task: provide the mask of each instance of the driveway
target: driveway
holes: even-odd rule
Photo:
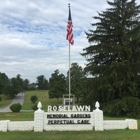
[[[10,107],[12,104],[19,103],[22,105],[23,105],[24,99],[24,93],[19,93],[19,95],[18,93],[16,97],[15,95],[15,97],[11,103],[11,104],[6,107],[2,109],[0,109],[0,112],[12,112],[10,109]]]

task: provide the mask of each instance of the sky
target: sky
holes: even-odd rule
[[[22,79],[28,79],[31,83],[37,81],[37,77],[43,74],[48,81],[52,73],[57,69],[66,76],[67,72],[69,68],[69,44],[66,38],[66,32],[68,17],[68,3],[70,3],[72,20],[73,24],[74,44],[70,46],[70,54],[71,63],[75,62],[83,68],[85,67],[86,59],[79,53],[83,53],[83,49],[89,46],[89,44],[85,34],[90,29],[94,29],[91,25],[91,23],[96,23],[97,21],[93,19],[93,16],[98,16],[97,12],[105,11],[109,6],[105,0],[0,0],[0,63],[0,72],[6,74],[10,78],[16,77],[19,73]],[[140,4],[140,0],[137,0],[137,3]]]

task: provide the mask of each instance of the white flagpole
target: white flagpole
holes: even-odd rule
[[[70,78],[71,78],[70,68],[71,64],[70,59],[70,41],[69,43],[69,108],[70,106],[70,100],[71,88],[71,82]],[[70,2],[68,5],[70,11]],[[70,13],[69,12],[69,14],[70,14]]]
[[[69,41],[69,106],[70,108],[70,103],[71,89],[71,79],[70,81],[71,75],[70,68],[71,68],[70,55],[70,39]],[[71,17],[70,7],[70,3],[68,4],[69,10],[69,16],[68,20],[72,20]],[[69,24],[69,26],[70,26],[70,25]],[[72,39],[73,39],[73,38],[72,37]],[[73,43],[72,42],[72,44],[73,44]]]
[[[69,107],[70,105],[70,100],[71,88],[71,84],[70,75],[71,77],[70,68],[70,64],[71,66],[70,59],[70,42],[69,45]]]

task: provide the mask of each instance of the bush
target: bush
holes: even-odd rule
[[[37,104],[36,104],[31,107],[34,111],[38,110]]]
[[[0,97],[0,101],[2,101],[2,97]]]
[[[113,117],[120,117],[124,116],[136,118],[140,117],[140,100],[138,98],[134,97],[125,97],[120,100],[115,100],[111,102],[109,102],[105,105],[103,110],[105,115]]]
[[[138,98],[134,97],[124,97],[121,101],[121,106],[123,111],[125,112],[126,116],[131,117],[135,117],[135,118],[139,116],[140,114],[140,100]]]
[[[104,105],[103,110],[105,115],[113,117],[121,117],[125,115],[125,113],[124,113],[120,104],[121,101],[119,100],[113,100],[115,101],[108,102],[108,103]]]
[[[30,99],[32,103],[35,103],[38,99],[36,95],[33,95],[33,97],[32,95]]]
[[[11,104],[10,108],[12,112],[20,112],[20,111],[22,107],[23,106],[19,103],[17,103],[12,105]]]

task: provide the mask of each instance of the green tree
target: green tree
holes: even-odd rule
[[[30,84],[29,85],[28,90],[36,90],[37,88],[37,87],[36,83],[32,83]]]
[[[18,80],[21,87],[22,88],[21,90],[22,92],[24,88],[24,84],[23,79],[22,79],[20,74],[19,73],[16,77],[17,81]]]
[[[18,93],[22,91],[22,87],[20,85],[19,80],[18,82],[17,78],[13,78],[9,80],[9,85],[8,83],[5,87],[5,90],[4,94],[9,97],[12,98],[18,94]]]
[[[28,90],[29,89],[29,85],[30,83],[28,79],[24,79],[26,80],[23,80],[23,88],[24,90]]]
[[[64,75],[59,73],[59,70],[55,70],[53,74],[52,74],[50,79],[49,80],[49,85],[50,83],[49,90],[49,98],[58,98],[56,99],[62,98],[63,94],[66,94],[66,79]]]
[[[44,90],[43,89],[45,90],[48,89],[48,79],[47,81],[44,75],[41,75],[37,77],[37,83],[38,89]]]
[[[83,90],[84,84],[83,86],[84,82],[84,81],[86,77],[85,78],[85,73],[82,67],[77,64],[79,63],[73,63],[71,64],[70,73],[71,88],[71,94],[74,94],[77,100],[78,103],[79,101],[79,100],[82,95],[84,88]],[[67,82],[69,79],[69,70],[67,73]]]
[[[44,82],[44,88],[45,90],[49,90],[49,83],[47,79],[45,79]]]
[[[9,83],[9,80],[6,74],[5,73],[1,73],[0,71],[0,94],[4,93],[5,86]]]
[[[138,97],[139,91],[138,84],[140,69],[140,20],[139,16],[140,12],[140,5],[136,5],[136,0],[114,0],[114,2],[107,1],[111,8],[109,8],[105,11],[98,13],[98,16],[95,16],[94,19],[99,21],[90,25],[97,27],[93,30],[89,30],[89,32],[86,32],[87,38],[91,45],[84,49],[84,53],[82,55],[86,57],[87,63],[85,71],[93,76],[92,85],[93,83],[94,93],[99,102],[103,104],[110,101],[117,99],[121,99],[124,97],[129,96]]]

